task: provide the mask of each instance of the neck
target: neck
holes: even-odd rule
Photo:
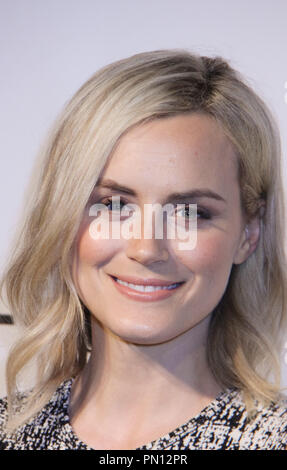
[[[164,343],[151,345],[135,344],[123,340],[104,327],[95,320],[92,321],[92,332],[93,344],[90,359],[73,387],[72,408],[79,411],[87,406],[112,410],[116,413],[120,412],[124,415],[135,412],[149,414],[164,412],[168,406],[177,406],[181,399],[183,404],[192,399],[199,402],[208,401],[216,396],[221,390],[208,367],[206,359],[206,334],[209,319],[207,318],[191,329],[178,337]]]

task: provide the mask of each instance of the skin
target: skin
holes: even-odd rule
[[[156,439],[184,423],[210,403],[222,390],[206,364],[206,335],[211,313],[220,300],[227,286],[232,266],[244,262],[255,249],[259,236],[259,224],[257,219],[247,222],[241,209],[236,157],[233,147],[217,123],[208,116],[193,114],[157,120],[132,129],[120,141],[104,170],[102,180],[113,179],[119,184],[133,189],[137,195],[133,196],[96,188],[91,197],[90,203],[100,202],[113,195],[121,196],[127,202],[137,204],[143,211],[144,203],[164,203],[170,193],[206,188],[219,194],[225,201],[204,197],[189,200],[210,213],[211,219],[198,218],[196,247],[192,250],[179,250],[178,239],[143,239],[93,239],[89,232],[90,218],[86,209],[78,234],[73,265],[73,278],[79,296],[92,313],[93,347],[89,362],[73,385],[69,412],[73,428],[80,438],[96,449],[133,449]],[[151,277],[174,282],[185,281],[184,285],[167,299],[150,302],[141,302],[128,298],[117,291],[110,278],[110,274],[119,277],[129,275],[145,279]]]

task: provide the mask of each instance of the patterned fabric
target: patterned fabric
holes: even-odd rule
[[[287,402],[283,401],[267,408],[259,407],[256,417],[248,423],[246,410],[239,391],[235,389],[229,389],[223,392],[197,415],[176,429],[160,438],[138,448],[135,450],[260,450],[282,450],[287,449]],[[68,409],[71,386],[74,379],[70,379],[63,382],[54,393],[51,399],[37,415],[24,425],[18,428],[13,437],[4,434],[3,428],[7,415],[7,401],[4,397],[0,402],[0,450],[94,450],[76,436],[69,421]]]

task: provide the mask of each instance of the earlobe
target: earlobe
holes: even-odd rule
[[[245,230],[244,229],[244,233],[239,245],[239,246],[236,251],[233,261],[234,264],[240,264],[244,262],[248,257],[250,253],[250,243]]]
[[[253,218],[244,228],[238,248],[236,251],[233,262],[235,264],[240,264],[244,262],[255,250],[257,246],[259,240],[260,234],[260,218],[258,217]]]

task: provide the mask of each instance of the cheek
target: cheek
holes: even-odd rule
[[[185,265],[188,270],[195,274],[204,275],[210,279],[221,275],[225,278],[229,273],[232,266],[233,254],[233,248],[230,242],[230,238],[224,237],[219,233],[215,235],[209,234],[198,233],[197,242],[196,246],[193,250],[177,251],[177,258],[181,264]]]
[[[76,255],[74,258],[73,267],[74,273],[77,272],[78,274],[86,268],[91,267],[95,267],[99,268],[109,262],[109,261],[121,248],[122,243],[121,240],[113,239],[100,239],[102,238],[94,239],[90,233],[87,226],[84,230],[80,231],[77,239],[76,248]]]

